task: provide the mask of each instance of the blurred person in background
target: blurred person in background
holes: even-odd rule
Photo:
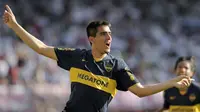
[[[9,68],[9,63],[8,65],[7,61],[4,60],[4,56],[0,56],[0,83],[1,85],[8,84],[8,79],[7,76],[8,78]]]
[[[200,110],[200,86],[198,83],[194,82],[192,82],[190,86],[187,88],[182,89],[174,87],[166,90],[164,92],[164,105],[162,110],[160,111],[163,112],[164,112],[168,110],[171,112],[192,112],[199,112]],[[178,76],[183,75],[184,75],[188,76],[192,78],[195,73],[196,67],[195,61],[194,57],[190,56],[188,57],[179,57],[176,62],[174,68],[175,72]]]
[[[45,56],[57,61],[58,65],[62,68],[70,71],[71,89],[71,95],[69,100],[64,110],[68,112],[78,112],[82,111],[93,112],[106,112],[108,105],[116,93],[116,89],[124,91],[128,90],[139,97],[142,97],[154,94],[172,87],[183,88],[188,87],[191,82],[191,78],[187,76],[183,75],[177,77],[162,83],[151,85],[144,86],[140,84],[138,80],[134,76],[129,68],[123,59],[116,58],[110,54],[109,55],[112,39],[110,27],[111,27],[110,23],[103,21],[94,21],[90,23],[87,27],[87,31],[88,39],[91,45],[91,50],[80,49],[68,48],[60,48],[56,47],[48,46],[38,39],[29,33],[23,28],[18,24],[12,11],[7,4],[6,9],[4,13],[3,18],[4,23],[14,31],[20,38],[25,43],[31,48],[38,53]]]

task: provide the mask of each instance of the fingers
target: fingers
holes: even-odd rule
[[[9,13],[5,10],[3,17],[3,19],[4,23],[10,22],[9,21],[9,16],[11,16],[10,13]]]
[[[191,78],[191,77],[183,75],[180,76],[181,80],[184,79],[186,79],[190,81],[194,81],[196,80]]]
[[[191,81],[195,81],[195,79],[190,79]]]
[[[13,15],[13,13],[11,9],[8,5],[4,6],[6,7],[6,9],[9,13]]]
[[[182,82],[183,85],[187,87],[189,87],[191,83],[191,81],[187,79],[183,79]]]
[[[192,82],[193,81],[196,79],[191,79],[190,77],[188,78],[188,77],[181,80],[182,86],[189,87]]]
[[[178,76],[177,80],[178,78],[177,82],[178,80],[177,85],[178,83],[177,87],[180,88],[188,88],[191,84],[192,81],[194,81],[194,79],[191,79],[191,77],[183,75],[179,76]]]
[[[185,78],[188,79],[189,79],[189,77],[185,75],[179,75],[178,77],[178,81],[179,81]]]

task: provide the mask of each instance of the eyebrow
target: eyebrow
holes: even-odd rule
[[[111,31],[108,32],[104,31],[103,32],[99,32],[100,34],[111,33]]]

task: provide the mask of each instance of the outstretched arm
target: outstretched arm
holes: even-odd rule
[[[162,83],[155,84],[151,85],[148,85],[144,86],[139,83],[136,84],[130,87],[129,86],[129,91],[130,91],[135,94],[139,97],[142,97],[154,94],[160,92],[169,88],[175,87],[180,88],[184,88],[188,87],[191,83],[192,78],[191,80],[190,77],[184,76],[179,76],[175,78]]]
[[[55,60],[57,60],[56,53],[55,55],[54,47],[50,46],[48,46],[38,39],[29,33],[22,27],[17,23],[15,16],[12,11],[8,5],[6,5],[6,10],[4,11],[3,20],[5,24],[9,27],[19,36],[22,41],[35,51],[40,54]]]

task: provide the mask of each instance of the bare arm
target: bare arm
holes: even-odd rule
[[[134,85],[130,87],[129,86],[129,91],[130,91],[135,94],[139,97],[142,97],[154,94],[162,91],[175,86],[175,87],[180,88],[184,88],[189,86],[191,82],[191,79],[189,77],[185,76],[179,76],[175,78],[162,83],[155,84],[149,85],[144,86],[139,83]]]
[[[31,48],[38,53],[55,60],[57,60],[57,57],[54,50],[54,47],[48,46],[38,39],[29,33],[23,28],[18,24],[12,11],[9,7],[10,6],[6,5],[6,9],[3,16],[4,23],[8,25],[8,27],[9,27],[19,36],[21,40]]]
[[[15,33],[19,36],[21,40],[31,48],[38,53],[45,56],[55,60],[57,60],[56,53],[55,55],[54,47],[50,46],[48,46],[38,39],[29,33],[18,24],[14,24],[12,28]]]
[[[130,91],[135,94],[139,97],[142,97],[154,94],[162,91],[171,87],[173,87],[172,82],[171,84],[168,80],[168,82],[156,84],[148,85],[144,86],[139,83],[130,87],[129,90]]]

